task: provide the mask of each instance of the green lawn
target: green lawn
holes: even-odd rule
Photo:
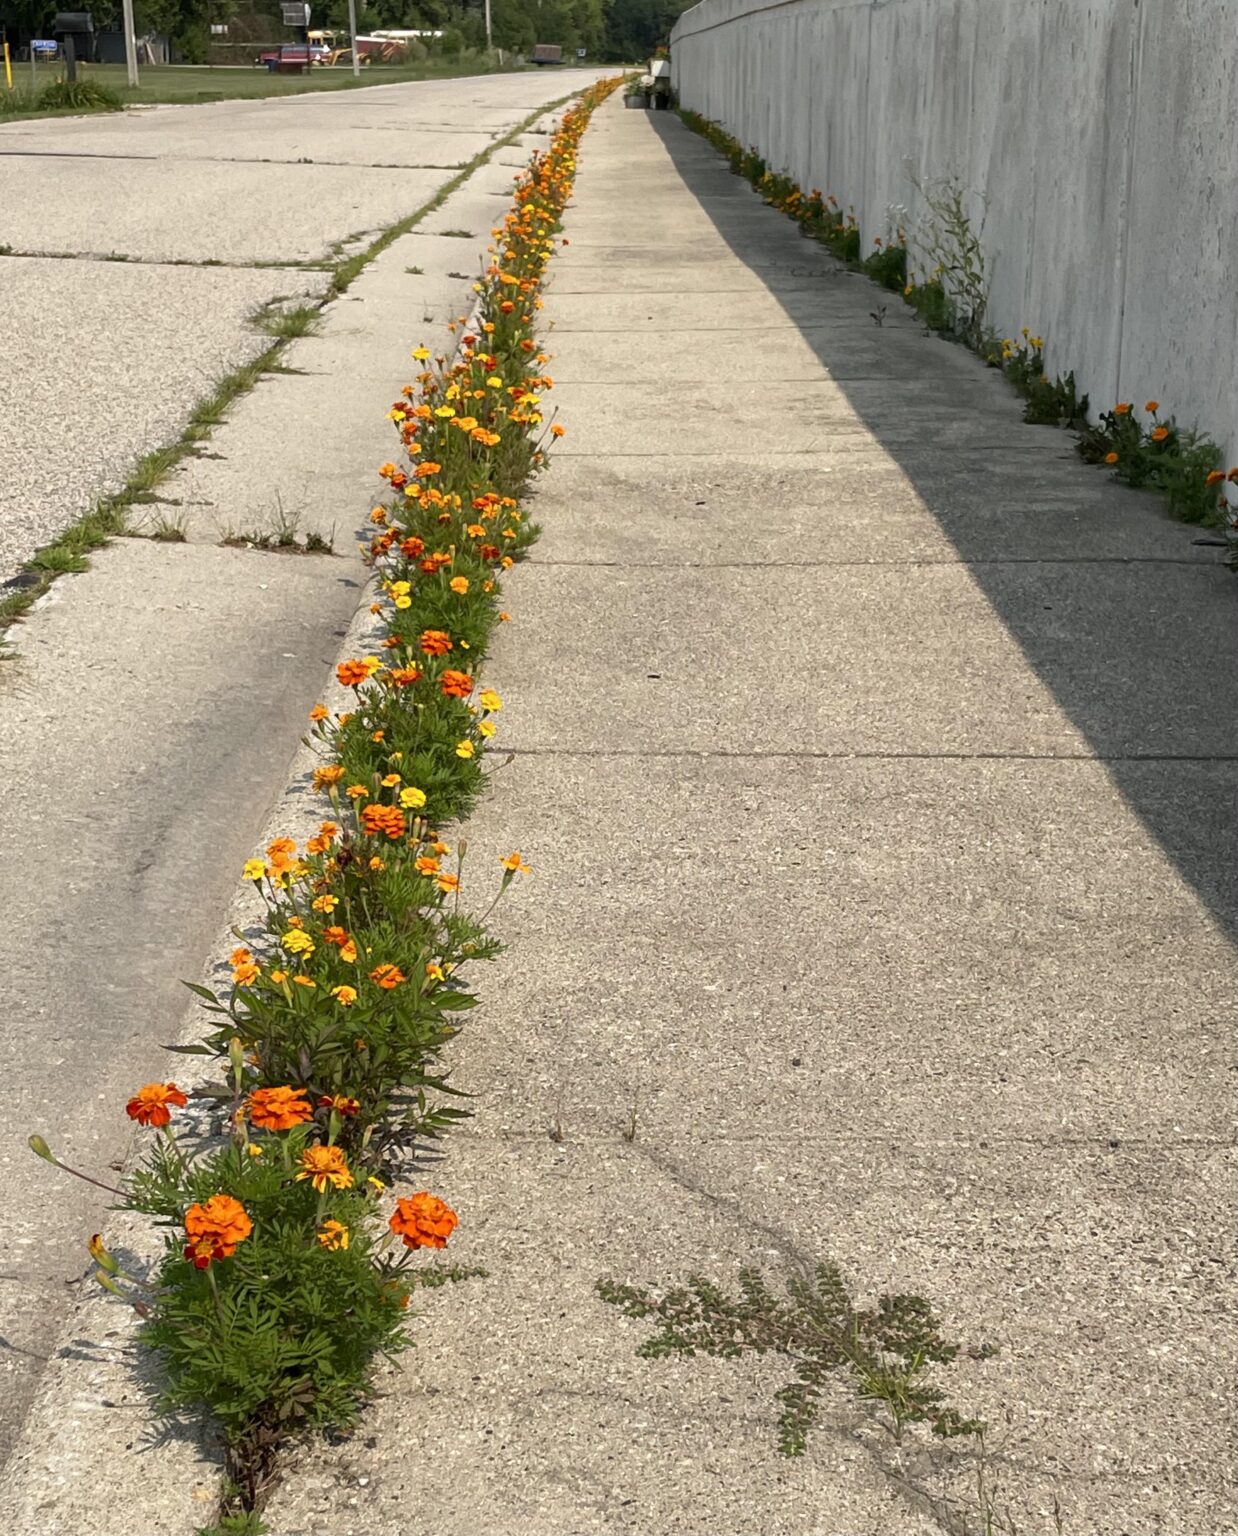
[[[417,80],[447,78],[494,72],[483,53],[466,53],[454,59],[436,59],[405,65],[364,65],[359,80],[354,78],[350,63],[314,67],[309,75],[276,75],[254,66],[140,66],[140,87],[129,89],[124,65],[79,65],[79,77],[94,80],[115,90],[125,103],[189,103],[214,100],[277,96]],[[21,117],[50,115],[31,110],[29,64],[13,65],[14,91],[10,94],[4,89],[3,74],[0,70],[0,122]],[[64,72],[62,63],[40,64],[37,77],[39,89],[55,80]],[[254,46],[255,56],[264,49]]]

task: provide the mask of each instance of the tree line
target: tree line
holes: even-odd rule
[[[491,0],[493,43],[506,51],[527,53],[536,43],[558,44],[567,58],[582,47],[592,60],[636,63],[648,57],[656,46],[665,42],[676,18],[690,0]],[[210,25],[225,22],[236,35],[273,40],[283,36],[278,0],[134,0],[137,32],[164,35],[189,62],[205,61],[210,44]],[[485,46],[484,0],[357,0],[357,20],[361,32],[389,28],[443,31],[440,50],[454,53]],[[43,0],[0,0],[0,28],[8,27],[10,36],[45,35],[58,4]],[[347,30],[347,0],[312,0],[314,26]],[[92,11],[97,31],[120,25],[120,0],[74,0]]]

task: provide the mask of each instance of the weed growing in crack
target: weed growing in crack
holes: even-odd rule
[[[276,303],[266,307],[255,316],[253,322],[256,328],[276,339],[286,341],[315,334],[321,325],[321,310],[317,304],[305,304],[286,309]]]
[[[179,509],[172,512],[158,514],[153,520],[148,536],[154,542],[177,543],[187,542],[187,518],[185,513]]]
[[[978,1435],[984,1426],[946,1403],[944,1391],[934,1381],[930,1368],[951,1364],[961,1347],[945,1338],[929,1302],[916,1295],[882,1296],[874,1309],[857,1309],[836,1264],[821,1262],[811,1276],[794,1275],[788,1280],[786,1299],[775,1296],[756,1267],[741,1270],[734,1296],[702,1276],[690,1276],[685,1286],[656,1295],[643,1288],[606,1279],[597,1282],[598,1295],[631,1317],[653,1321],[659,1330],[639,1347],[638,1355],[650,1359],[699,1353],[735,1360],[746,1354],[780,1354],[794,1366],[794,1379],[778,1391],[780,1447],[786,1456],[802,1455],[818,1415],[822,1394],[830,1381],[843,1377],[856,1397],[879,1411],[880,1419],[898,1441],[910,1425],[927,1424],[938,1437]]]
[[[967,205],[971,195],[984,205],[980,194],[970,194],[955,177],[943,177],[923,184],[913,175],[911,179],[930,211],[916,231],[916,256],[944,293],[947,303],[948,324],[932,328],[946,329],[978,349],[983,342],[988,298],[987,264],[980,233],[973,228]]]

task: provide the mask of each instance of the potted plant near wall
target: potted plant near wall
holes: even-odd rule
[[[647,108],[650,104],[650,98],[654,83],[652,75],[646,74],[638,75],[634,74],[627,79],[625,86],[625,108]]]

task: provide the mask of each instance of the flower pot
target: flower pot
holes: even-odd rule
[[[644,108],[645,102],[643,96],[637,95],[629,95],[625,97],[625,108]]]

